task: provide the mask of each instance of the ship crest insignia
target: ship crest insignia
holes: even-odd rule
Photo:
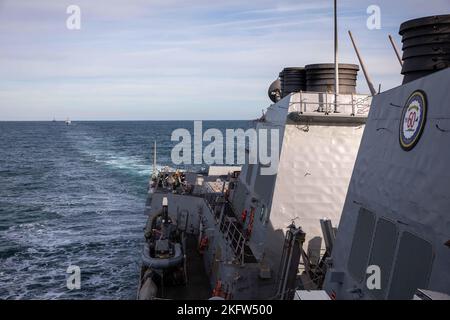
[[[401,147],[406,151],[412,150],[419,140],[423,131],[425,124],[426,120],[427,106],[427,101],[425,92],[419,90],[412,93],[409,97],[403,109],[402,115],[400,119],[399,137]]]

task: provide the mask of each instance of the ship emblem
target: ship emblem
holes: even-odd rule
[[[401,118],[400,127],[400,144],[402,148],[407,151],[411,150],[418,142],[423,131],[426,119],[427,107],[427,102],[425,92],[419,90],[412,93],[408,99],[403,110]]]

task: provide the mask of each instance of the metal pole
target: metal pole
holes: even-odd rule
[[[398,49],[394,40],[392,36],[389,34],[388,36],[394,50],[396,54],[398,60],[401,66],[403,66],[403,62]]]
[[[359,61],[365,77],[370,91],[372,95],[373,96],[377,94],[376,90],[375,89],[368,73],[365,65],[360,54],[353,37],[351,31],[348,31],[349,35],[353,45],[355,51]]]
[[[187,267],[187,256],[186,254],[187,250],[186,239],[186,235],[184,231],[182,234],[182,239],[184,258],[184,262],[183,260],[184,266],[184,270],[185,284],[186,286],[188,282]]]
[[[284,300],[286,293],[286,288],[289,275],[289,269],[292,257],[294,244],[295,244],[295,237],[293,234],[290,242],[290,246],[288,250],[289,250],[287,263],[285,271],[285,275],[283,283],[283,285],[281,293],[281,300]]]
[[[282,255],[280,261],[278,281],[278,285],[277,296],[280,296],[280,301],[282,298],[282,293],[284,281],[285,265],[286,260],[287,258],[287,254],[289,247],[289,229],[286,233],[283,245]]]
[[[339,82],[338,51],[338,34],[337,13],[337,0],[334,0],[334,54],[335,74],[335,108],[334,112],[337,112],[338,105],[339,87]]]
[[[156,140],[154,141],[153,156],[153,174],[156,175]]]

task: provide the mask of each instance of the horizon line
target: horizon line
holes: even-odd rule
[[[254,121],[257,119],[173,119],[169,120],[165,119],[153,119],[155,120],[147,119],[142,120],[130,119],[109,119],[111,120],[104,119],[100,119],[78,120],[71,120],[73,119],[69,120],[73,123],[74,122],[119,122],[123,121],[144,122],[148,122],[150,121],[155,122],[159,122],[182,121]],[[65,122],[65,120],[55,120],[57,121],[51,120],[0,120],[0,122]]]

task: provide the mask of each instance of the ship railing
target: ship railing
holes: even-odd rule
[[[234,255],[239,263],[242,264],[244,263],[244,254],[245,244],[246,238],[239,229],[235,218],[223,215],[223,216],[220,222],[219,228],[226,242],[229,244],[233,251]]]
[[[225,200],[223,194],[219,193],[207,193],[203,195],[204,200],[212,213],[213,213],[216,219],[218,219],[222,210],[223,207],[226,201]]]
[[[246,238],[239,228],[240,227],[234,214],[232,206],[225,199],[222,193],[207,193],[202,196],[210,210],[219,221],[219,227],[224,239],[231,248],[236,259],[239,264],[244,264],[245,250]]]
[[[297,95],[293,95],[289,104],[289,110],[293,105],[293,111],[301,113],[316,113],[318,112],[326,114],[330,114],[336,112],[344,114],[348,114],[354,116],[362,116],[367,115],[371,104],[372,96],[361,94],[345,94],[339,95],[336,103],[334,93],[318,92],[306,92],[300,91]]]

